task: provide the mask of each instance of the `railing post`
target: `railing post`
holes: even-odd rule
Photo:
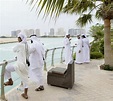
[[[6,63],[2,65],[1,76],[1,97],[2,101],[7,101],[5,98],[4,85],[4,76],[5,68],[7,64],[7,62],[4,62]]]
[[[54,66],[54,53],[56,49],[55,47],[52,52],[52,61],[51,66]]]
[[[59,62],[63,63],[63,53],[64,47],[62,47],[61,54],[61,61]]]
[[[47,55],[47,54],[49,50],[46,50],[45,55],[44,66],[44,70],[47,71],[46,61]]]

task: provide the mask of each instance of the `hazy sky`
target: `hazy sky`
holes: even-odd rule
[[[50,28],[55,28],[55,31],[57,31],[57,28],[63,27],[67,33],[67,30],[70,28],[80,28],[75,25],[75,20],[79,17],[76,15],[72,15],[62,14],[58,19],[56,23],[55,24],[54,20],[49,21],[49,17],[46,21],[43,19],[42,20],[42,15],[41,15],[37,18],[35,11],[30,11],[30,6],[24,2],[27,0],[0,0],[0,35],[10,35],[11,33],[11,31],[17,30],[21,29],[19,30],[28,29],[35,29],[39,28],[41,31],[41,33],[47,32],[48,33]],[[94,21],[92,24],[88,24],[84,29],[86,29],[86,33],[88,31],[90,26],[95,24],[99,22],[95,20]]]

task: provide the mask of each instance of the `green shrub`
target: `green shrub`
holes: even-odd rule
[[[111,42],[113,42],[113,39],[111,39]]]
[[[104,55],[104,40],[103,38],[100,42],[99,48],[100,52]]]
[[[96,52],[94,51],[98,52],[99,50],[99,42],[95,42],[97,43],[92,43],[91,48],[91,52]]]
[[[113,67],[108,65],[103,64],[103,65],[100,66],[100,69],[108,70],[109,71],[113,71]]]
[[[91,48],[91,52],[99,52],[103,54],[104,56],[104,40],[102,38],[100,41],[93,43],[92,42]]]
[[[99,52],[91,52],[90,55],[91,60],[92,59],[96,59],[103,58],[103,54]]]
[[[112,41],[111,45],[112,51],[113,49],[113,43]]]

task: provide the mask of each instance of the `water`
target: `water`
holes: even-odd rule
[[[9,43],[7,44],[0,44],[0,62],[2,62],[4,60],[10,60],[15,58],[15,55],[12,50],[13,50],[13,47],[17,44],[15,43]],[[63,38],[40,38],[41,42],[45,44],[44,45],[45,49],[48,49],[58,47],[62,47],[63,45]],[[14,86],[9,87],[5,87],[5,90],[6,92],[13,88],[17,85],[20,84],[20,80],[21,79],[17,80],[18,76],[15,72],[13,73],[12,74],[13,80],[15,81],[14,84]],[[77,44],[77,38],[75,37],[73,37],[71,41],[71,45],[73,46],[76,42]],[[88,37],[90,41],[90,42],[94,39],[92,37]],[[50,58],[48,59],[52,58],[50,56],[51,52],[48,57]],[[46,62],[50,63],[51,60],[49,60]],[[58,53],[56,53],[56,56],[58,56]],[[1,69],[0,67],[0,71],[1,73]],[[28,43],[30,43],[29,41]]]

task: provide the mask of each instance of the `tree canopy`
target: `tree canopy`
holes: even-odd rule
[[[82,26],[86,25],[87,23],[91,23],[92,21],[92,17],[94,16],[99,19],[99,18],[104,19],[113,19],[113,0],[28,0],[26,1],[30,3],[31,6],[32,4],[32,10],[36,5],[36,10],[39,16],[40,14],[44,9],[44,17],[50,16],[56,19],[57,18],[58,18],[61,13],[75,14],[79,14],[80,16],[76,22],[78,24]]]

